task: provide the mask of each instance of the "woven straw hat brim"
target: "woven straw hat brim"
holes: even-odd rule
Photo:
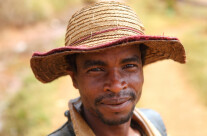
[[[143,49],[145,50],[143,56],[142,55],[143,66],[160,60],[169,59],[182,63],[185,63],[186,59],[185,55],[185,51],[183,46],[178,39],[173,37],[157,36],[135,35],[137,36],[130,36],[108,42],[101,44],[97,44],[97,46],[93,46],[89,47],[84,45],[74,46],[67,46],[59,48],[57,48],[45,53],[34,53],[31,59],[30,64],[31,62],[31,67],[37,79],[44,83],[47,83],[52,81],[60,77],[68,74],[68,70],[71,66],[66,61],[66,56],[71,54],[78,53],[84,53],[104,50],[110,48],[114,47],[118,47],[130,45],[139,46],[145,45],[147,48]]]

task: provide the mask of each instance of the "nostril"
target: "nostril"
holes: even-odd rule
[[[105,84],[104,87],[104,92],[110,91],[110,86],[107,84]]]
[[[125,89],[127,88],[127,84],[124,80],[121,84],[124,90]]]
[[[126,82],[124,81],[120,84],[122,84],[122,86],[126,84]]]
[[[117,93],[121,91],[122,90],[127,89],[128,86],[126,82],[124,81],[118,82],[120,81],[113,81],[115,82],[105,83],[103,90],[105,92],[113,92]]]
[[[104,92],[110,91],[108,88],[103,90],[105,91]]]

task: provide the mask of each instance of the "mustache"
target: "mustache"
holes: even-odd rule
[[[102,95],[96,98],[95,101],[95,105],[96,105],[102,101],[104,99],[121,98],[128,97],[132,100],[136,100],[136,96],[137,97],[135,93],[135,92],[132,91],[128,92],[124,91],[117,94],[112,92],[111,92],[104,95]]]

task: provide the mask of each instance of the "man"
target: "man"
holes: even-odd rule
[[[142,86],[144,81],[143,74],[143,66],[164,59],[171,59],[181,63],[185,63],[185,52],[183,46],[177,38],[160,36],[150,36],[144,35],[144,28],[142,24],[130,7],[116,2],[101,2],[82,9],[73,15],[69,22],[65,40],[65,47],[54,49],[45,53],[34,53],[31,62],[31,67],[37,79],[44,83],[50,82],[61,76],[70,75],[73,82],[73,86],[79,90],[80,98],[70,101],[69,106],[69,111],[65,113],[69,120],[60,128],[49,136],[95,136],[157,136],[163,136],[167,135],[164,125],[161,118],[157,112],[149,109],[139,109],[135,108],[137,102],[138,102],[142,92]]]

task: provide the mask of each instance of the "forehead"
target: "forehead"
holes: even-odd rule
[[[84,62],[82,61],[86,60],[101,60],[108,59],[109,57],[110,61],[113,57],[114,58],[120,59],[133,56],[137,55],[135,56],[141,57],[141,55],[140,50],[138,45],[128,45],[130,46],[117,47],[113,47],[98,51],[94,52],[90,52],[82,54],[79,54],[76,59],[78,63],[78,61]]]

